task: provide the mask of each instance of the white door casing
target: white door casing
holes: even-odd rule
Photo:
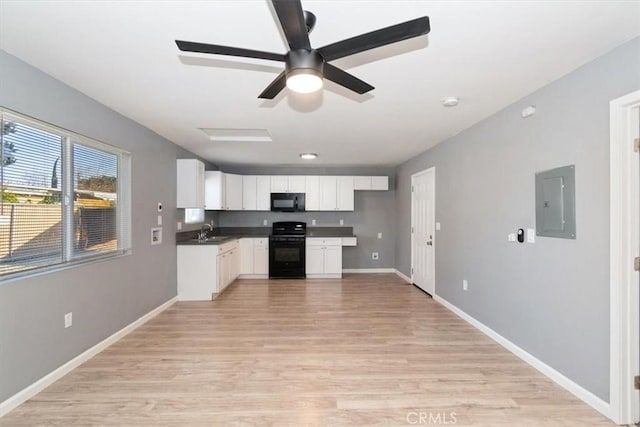
[[[640,392],[634,388],[634,376],[640,375],[640,341],[639,272],[634,270],[634,258],[640,256],[640,168],[639,153],[634,150],[634,139],[639,137],[639,128],[640,90],[619,98],[610,102],[610,297],[610,419],[619,424],[630,424],[640,421]]]
[[[411,180],[412,197],[411,224],[411,252],[412,268],[411,277],[414,284],[431,295],[435,295],[435,167],[412,175]]]

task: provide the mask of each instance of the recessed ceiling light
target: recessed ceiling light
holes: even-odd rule
[[[451,97],[446,97],[442,99],[442,105],[446,107],[453,107],[457,106],[459,102],[459,98],[454,96],[449,96]]]
[[[300,158],[307,160],[312,160],[317,158],[319,156],[315,153],[301,153],[300,156]]]

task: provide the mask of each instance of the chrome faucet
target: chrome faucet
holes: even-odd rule
[[[207,223],[206,223],[204,224],[203,224],[199,233],[198,234],[198,239],[201,240],[206,240],[208,232],[209,231],[213,231],[213,227],[211,224]],[[209,229],[208,231],[205,231],[205,226],[210,228]]]

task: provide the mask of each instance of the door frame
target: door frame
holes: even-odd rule
[[[638,374],[639,346],[640,337],[638,300],[639,296],[639,273],[634,270],[634,258],[639,256],[640,238],[640,209],[638,197],[640,188],[639,153],[634,152],[632,126],[637,125],[637,120],[632,117],[633,110],[640,108],[640,90],[610,101],[610,419],[619,424],[628,424],[638,421],[640,402],[639,392],[634,390],[633,377]]]
[[[410,229],[411,240],[411,270],[410,279],[415,286],[414,279],[414,231],[413,233],[414,221],[415,203],[413,187],[414,189],[414,180],[419,177],[430,173],[433,177],[433,195],[434,217],[434,229],[435,227],[435,213],[436,191],[436,168],[434,166],[411,175],[410,192],[411,190],[411,218],[410,223],[411,231]],[[435,267],[435,258],[436,240],[435,231],[432,239],[433,245],[432,247],[434,259],[433,268],[430,274],[430,278],[433,284],[433,293],[432,297],[436,297]]]

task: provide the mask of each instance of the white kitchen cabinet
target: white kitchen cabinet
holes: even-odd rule
[[[389,176],[354,176],[354,190],[382,190],[386,191],[389,187]]]
[[[285,176],[280,175],[276,176],[271,176],[271,192],[276,193],[304,193],[306,190],[306,176]]]
[[[176,173],[177,183],[176,206],[179,208],[197,208],[201,209],[205,207],[205,176],[204,163],[196,159],[177,159]]]
[[[372,186],[372,177],[370,176],[354,176],[354,190],[371,190]]]
[[[342,275],[342,238],[306,238],[306,274],[308,278],[340,278]]]
[[[240,260],[240,274],[242,275],[253,274],[254,266],[254,238],[241,238],[239,242]]]
[[[256,176],[256,210],[261,211],[270,211],[271,176]]]
[[[306,190],[306,176],[288,176],[288,192],[295,193],[304,193]]]
[[[178,299],[182,301],[204,301],[213,299],[239,276],[239,248],[237,239],[220,245],[199,244],[195,245],[177,245],[177,275]]]
[[[225,205],[224,197],[225,189],[224,183],[225,179],[224,173],[220,171],[205,171],[205,210],[223,210]]]
[[[389,177],[387,176],[372,176],[371,179],[371,190],[387,191],[389,188]]]
[[[324,211],[354,211],[354,176],[319,176],[319,182],[320,195],[319,200],[319,210]]]
[[[240,275],[246,278],[251,278],[268,277],[269,262],[268,243],[268,238],[242,238],[240,241],[239,254],[240,252]]]
[[[225,190],[224,194],[225,206],[225,210],[242,210],[243,204],[243,179],[242,175],[230,174],[225,174]]]
[[[271,186],[270,176],[262,176],[249,175],[245,176],[242,176],[242,210],[261,211],[270,211],[270,200]]]
[[[340,176],[337,180],[337,210],[342,211],[354,211],[354,176]]]
[[[217,257],[217,268],[218,272],[217,289],[217,293],[221,292],[238,277],[240,268],[239,264],[240,258],[238,240],[233,241],[219,246],[219,253]]]
[[[270,176],[270,187],[272,193],[284,193],[288,191],[288,176],[281,176]]]
[[[268,277],[269,269],[269,251],[268,238],[254,238],[254,247],[253,260],[254,266],[253,274]]]
[[[257,210],[257,176],[242,176],[242,210]]]
[[[320,176],[306,176],[305,191],[305,211],[316,211],[320,210]]]
[[[333,211],[337,209],[337,176],[319,176],[319,210],[324,211]]]

